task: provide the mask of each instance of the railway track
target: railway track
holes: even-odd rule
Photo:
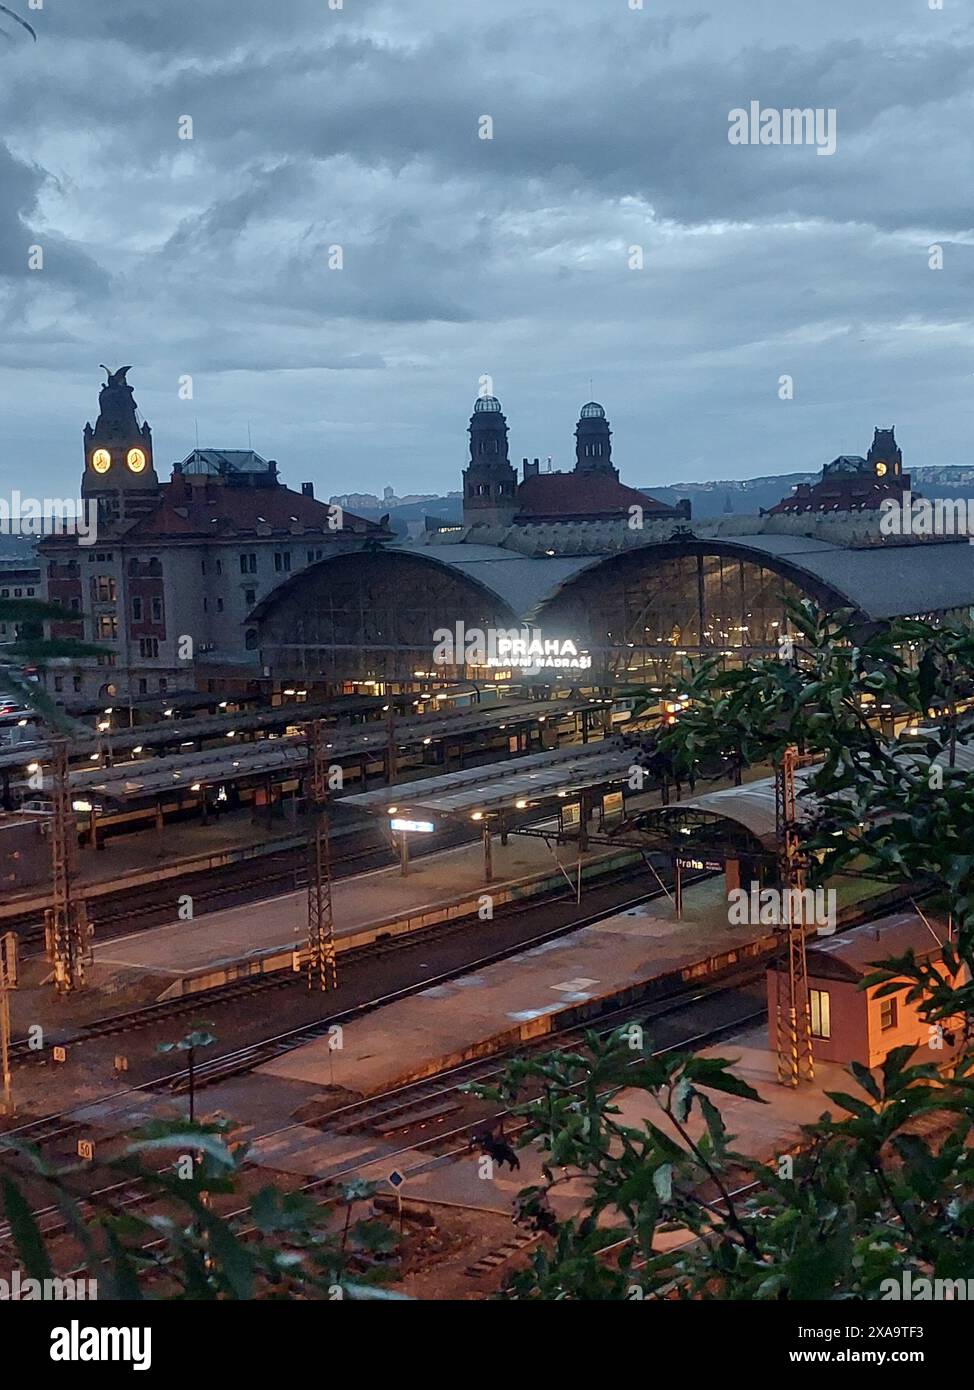
[[[192,895],[195,916],[250,903],[272,895],[268,890],[276,887],[280,892],[297,891],[307,884],[307,852],[302,846],[269,856],[207,870],[198,870],[179,880],[180,891]],[[100,941],[143,927],[147,928],[173,919],[174,889],[148,885],[137,889],[121,888],[117,892],[87,899],[89,916]],[[336,851],[332,859],[333,876],[339,878],[393,865],[399,861],[392,847],[383,841],[344,852]],[[4,920],[3,929],[16,931],[26,959],[31,958],[30,948],[44,944],[44,926],[34,910]],[[432,838],[436,843],[422,845],[413,853],[416,858],[454,848],[478,838],[466,832],[442,831]],[[209,887],[195,885],[198,878],[212,883]]]
[[[198,1064],[193,1071],[197,1087],[249,1071],[263,1062],[326,1035],[334,1024],[347,1022],[383,1006],[525,951],[662,896],[661,888],[644,891],[612,907],[570,921],[437,975],[426,977],[400,989],[328,1016],[323,1020],[291,1029]],[[300,973],[281,971],[269,975],[248,977],[216,988],[119,1012],[81,1027],[71,1046],[132,1031],[218,1005],[273,990],[307,987]],[[371,959],[469,930],[471,918],[461,918],[342,953],[345,960]],[[46,1055],[32,1050],[26,1037],[12,1041],[9,1056],[18,1062],[44,1060]],[[535,899],[505,906],[497,917],[516,918],[537,910],[540,901]],[[144,1083],[140,1089],[156,1089],[181,1076],[188,1078],[188,1071]],[[543,900],[547,904],[570,897],[567,886]],[[608,876],[602,882],[623,881],[631,874],[621,870],[618,875]]]
[[[573,1024],[503,1054],[472,1061],[366,1099],[343,1104],[322,1117],[315,1127],[335,1135],[370,1134],[388,1142],[419,1127],[441,1124],[457,1113],[466,1101],[469,1086],[499,1079],[510,1055],[549,1052],[555,1040],[561,1046],[581,1040],[585,1031]],[[427,1135],[415,1135],[382,1156],[392,1166],[405,1155],[431,1154],[429,1161],[404,1173],[406,1178],[432,1163],[438,1165],[469,1153],[472,1135],[505,1119],[510,1112],[503,1109],[473,1117]],[[682,992],[648,1013],[646,1005],[631,1004],[602,1015],[593,1029],[601,1038],[637,1018],[645,1027],[721,996],[731,996],[745,979]],[[89,1218],[104,1210],[121,1211],[139,1205],[158,1203],[160,1197],[135,1179],[97,1187],[79,1202],[82,1217]],[[763,1010],[750,1010],[655,1050],[653,1056],[715,1042],[764,1016]],[[320,1195],[321,1206],[335,1201],[335,1184],[349,1180],[375,1164],[376,1156],[367,1156],[321,1178],[311,1178],[299,1186],[302,1193]],[[9,1132],[23,1141],[37,1142],[38,1126],[47,1126],[47,1136],[63,1137],[83,1127],[61,1114]],[[41,1231],[48,1239],[70,1230],[60,1207],[51,1204],[32,1213]],[[0,1251],[9,1250],[13,1239],[9,1223],[0,1224]],[[260,1135],[261,1140],[276,1138],[301,1125],[297,1122]],[[250,1208],[244,1206],[223,1214],[227,1220],[244,1216]],[[152,1084],[153,1088],[185,1076],[183,1072]],[[508,1139],[517,1137],[525,1125],[506,1130]],[[149,1250],[163,1244],[155,1240],[144,1247]],[[630,1065],[637,1066],[645,1059],[641,1053]],[[532,1242],[525,1240],[514,1242],[518,1249]],[[244,1227],[241,1236],[256,1233]]]

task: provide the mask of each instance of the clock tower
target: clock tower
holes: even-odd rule
[[[85,467],[82,482],[82,498],[96,502],[101,519],[107,523],[133,520],[154,509],[159,500],[159,482],[154,467],[150,426],[139,418],[133,390],[125,378],[130,367],[122,367],[113,372],[106,367],[107,379],[99,393],[99,412],[95,425],[86,424],[84,432]]]
[[[877,479],[888,480],[899,480],[902,476],[902,453],[895,439],[895,426],[888,429],[876,428],[874,432],[874,439],[867,455],[866,461],[869,469]]]

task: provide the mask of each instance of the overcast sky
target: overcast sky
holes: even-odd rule
[[[907,465],[971,463],[974,0],[796,0],[606,0],[342,0],[169,0],[4,0],[37,30],[37,41],[0,13],[0,357],[4,490],[76,492],[82,464],[81,429],[96,413],[101,364],[135,364],[129,378],[152,431],[161,476],[199,440],[203,446],[247,447],[279,460],[285,482],[313,479],[319,492],[456,490],[466,455],[466,425],[482,374],[489,374],[510,421],[512,457],[553,455],[554,466],[570,467],[577,409],[592,396],[606,405],[623,480],[643,485],[813,469],[842,452],[865,453],[875,425],[895,424]],[[753,101],[765,108],[836,108],[837,148],[730,145],[728,113]],[[794,400],[779,400],[779,377],[794,377]],[[28,270],[29,247],[43,247],[44,269]],[[932,244],[943,246],[943,270],[928,268]],[[193,376],[193,400],[178,398],[183,375]],[[328,268],[332,246],[342,246],[344,268]],[[182,116],[192,117],[193,140],[178,138]],[[493,139],[478,138],[483,115],[493,119]],[[630,269],[632,246],[642,247],[643,269]]]

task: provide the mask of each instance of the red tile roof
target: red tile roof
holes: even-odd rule
[[[674,509],[645,494],[620,482],[610,474],[595,473],[556,472],[549,474],[537,474],[524,480],[518,488],[519,516],[527,518],[548,518],[554,520],[561,518],[615,516],[626,514],[631,506],[640,505],[647,514],[676,515]]]
[[[282,486],[261,488],[227,486],[219,483],[206,486],[176,481],[160,486],[161,503],[126,531],[126,539],[231,534],[256,534],[258,525],[266,524],[272,531],[289,533],[295,524],[316,531],[329,530],[330,508],[327,504]],[[383,533],[384,528],[346,511],[343,518],[345,531]]]

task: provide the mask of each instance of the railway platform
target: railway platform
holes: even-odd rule
[[[333,887],[333,912],[338,952],[459,918],[472,916],[576,882],[580,862],[583,883],[639,860],[633,851],[594,847],[580,855],[576,844],[554,846],[539,838],[511,836],[508,845],[496,844],[493,850],[493,881],[484,885],[482,848],[477,842],[416,859],[406,877],[395,867],[335,880]],[[307,932],[307,892],[299,891],[244,906],[212,912],[196,920],[188,919],[114,938],[95,946],[96,984],[103,988],[149,975],[158,979],[160,999],[190,994],[254,974],[295,967],[295,954],[303,949]],[[173,900],[175,916],[179,882],[173,883]]]
[[[725,886],[718,876],[685,892],[682,921],[669,897],[657,898],[511,956],[486,968],[382,1007],[345,1025],[341,1050],[326,1036],[263,1064],[259,1073],[312,1085],[333,1086],[366,1097],[579,1024],[613,1006],[671,992],[697,979],[702,980],[773,949],[774,937],[769,928],[728,925]]]

